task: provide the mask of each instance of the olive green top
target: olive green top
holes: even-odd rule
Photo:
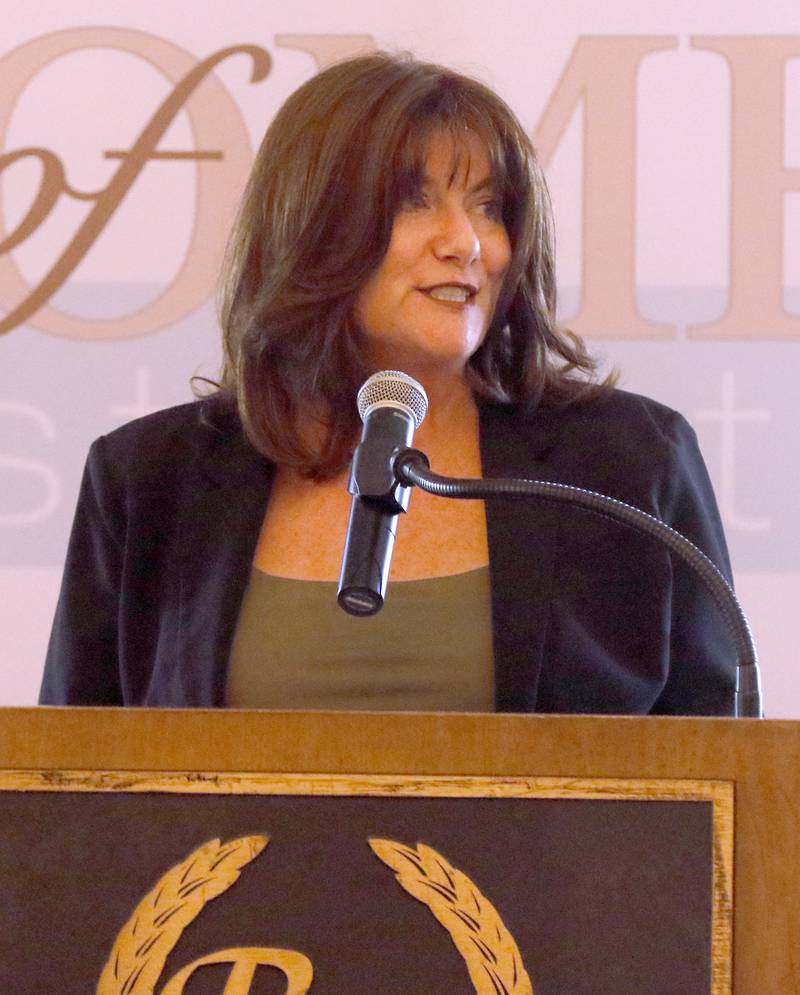
[[[227,705],[244,708],[442,711],[491,711],[495,708],[489,570],[484,567],[456,575],[390,583],[384,608],[375,616],[351,617],[338,606],[336,582],[295,580],[272,576],[254,567],[244,599],[234,638],[227,683]]]

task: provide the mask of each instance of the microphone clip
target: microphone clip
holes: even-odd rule
[[[418,451],[395,445],[391,450],[387,445],[387,437],[397,439],[398,424],[391,425],[392,420],[400,419],[406,421],[404,414],[390,407],[372,412],[370,423],[370,431],[365,431],[359,444],[354,453],[351,465],[348,492],[354,496],[373,502],[393,514],[407,511],[412,487],[401,482],[395,471],[395,460],[399,455]]]

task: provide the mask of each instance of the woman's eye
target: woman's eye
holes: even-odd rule
[[[502,202],[497,197],[481,202],[478,206],[480,212],[485,216],[494,220],[498,221],[502,220]]]
[[[429,200],[424,190],[415,190],[404,198],[401,205],[401,209],[417,209],[429,206]]]

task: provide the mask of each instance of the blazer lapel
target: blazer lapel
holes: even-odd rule
[[[560,517],[560,508],[542,499],[513,497],[487,499],[486,510],[492,596],[492,616],[495,662],[496,707],[499,712],[535,710],[553,580],[557,530]],[[516,477],[532,479],[557,479],[548,464],[555,440],[548,426],[549,418],[541,419],[535,414],[524,420],[514,408],[482,405],[480,409],[480,440],[483,471],[486,477]]]
[[[243,435],[237,423],[203,424],[198,431],[194,468],[187,488],[181,550],[178,665],[172,677],[168,698],[196,707],[224,706],[228,662],[239,611],[250,576],[254,552],[269,497],[273,476],[273,466],[256,452]]]

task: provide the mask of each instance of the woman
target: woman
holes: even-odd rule
[[[438,472],[461,476],[521,476],[557,480],[610,493],[669,521],[729,572],[719,517],[693,433],[679,415],[648,400],[591,381],[593,363],[576,337],[557,329],[551,216],[545,182],[523,128],[503,102],[486,87],[453,72],[406,58],[370,54],[326,69],[292,95],[274,120],[258,154],[228,253],[222,311],[226,367],[216,396],[134,422],[95,443],[87,464],[42,688],[43,703],[542,711],[731,713],[733,705],[733,653],[715,610],[683,567],[640,536],[581,511],[533,502],[449,502],[417,492],[400,527],[387,606],[376,618],[354,619],[337,609],[335,594],[349,509],[346,468],[360,432],[354,394],[371,371],[400,368],[425,385],[430,413],[414,439]]]

